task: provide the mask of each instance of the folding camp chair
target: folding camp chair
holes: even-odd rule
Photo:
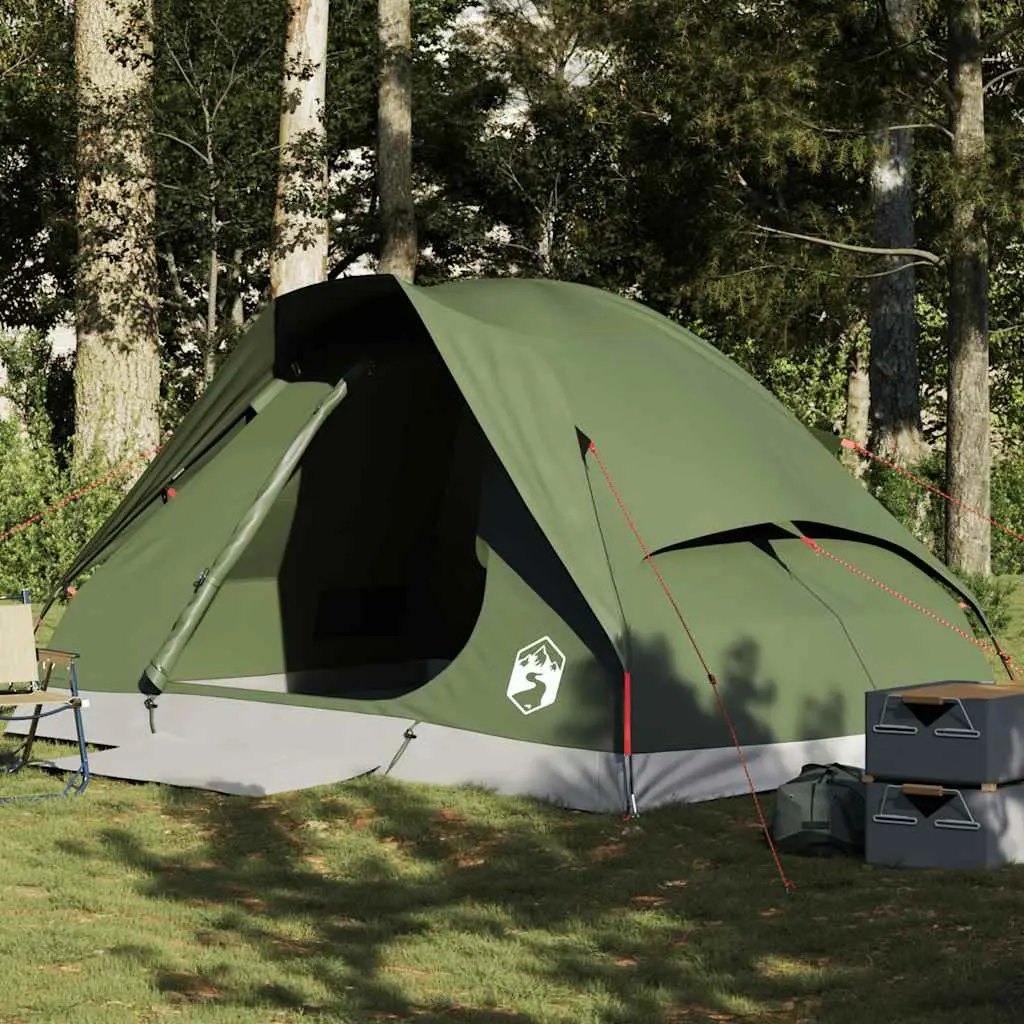
[[[19,603],[11,603],[11,598],[0,598],[0,721],[31,721],[26,737],[11,759],[0,765],[0,772],[13,773],[30,764],[39,719],[70,710],[74,718],[81,765],[67,776],[63,790],[0,797],[0,804],[18,800],[81,794],[89,783],[90,774],[82,711],[88,703],[79,697],[76,662],[77,655],[69,652],[36,648],[31,608],[27,591],[22,591]],[[65,670],[68,690],[49,690],[49,683],[55,666]],[[20,713],[23,709],[32,707],[31,714]],[[45,761],[34,763],[49,766]]]

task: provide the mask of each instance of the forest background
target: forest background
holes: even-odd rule
[[[449,0],[5,0],[0,8],[0,355],[9,414],[0,425],[0,593],[27,586],[42,596],[208,383],[245,328],[274,295],[317,280],[378,270],[425,285],[462,276],[542,276],[594,285],[636,298],[690,328],[740,363],[808,425],[851,439],[953,496],[950,503],[848,449],[840,457],[886,505],[998,609],[999,578],[1023,572],[1024,460],[1024,18],[1011,0],[492,0],[472,6]],[[111,478],[26,529],[8,531],[113,469]],[[74,329],[74,351],[54,352],[51,334],[61,323]]]

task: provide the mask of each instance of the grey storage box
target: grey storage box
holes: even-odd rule
[[[866,696],[865,769],[874,779],[915,780],[973,786],[1024,780],[1024,686],[987,683],[943,682],[869,692]]]
[[[868,864],[898,867],[955,869],[991,868],[1024,862],[1024,783],[998,787],[972,788],[910,783],[873,782],[868,785],[865,837],[865,859]]]

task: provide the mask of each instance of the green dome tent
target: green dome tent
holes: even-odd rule
[[[373,771],[421,781],[474,783],[590,809],[623,809],[633,789],[639,807],[741,793],[746,779],[707,675],[659,580],[667,584],[715,677],[757,786],[774,787],[807,760],[861,760],[865,690],[948,678],[991,679],[984,656],[965,639],[848,569],[864,572],[965,631],[971,628],[951,591],[974,603],[958,582],[841,467],[828,449],[771,395],[713,347],[637,303],[582,286],[535,280],[468,280],[421,289],[375,275],[326,283],[285,295],[265,310],[116,512],[79,555],[66,580],[95,569],[68,606],[52,643],[78,652],[91,741],[114,748],[93,757],[97,774],[256,794],[330,782]],[[847,568],[806,545],[805,534],[848,563]]]

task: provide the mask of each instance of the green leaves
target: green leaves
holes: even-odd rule
[[[0,422],[0,593],[10,593],[27,586],[36,601],[45,597],[54,587],[63,571],[124,494],[121,480],[113,480],[91,490],[72,503],[65,500],[83,483],[72,479],[69,464],[73,412],[71,371],[65,359],[52,357],[49,342],[36,331],[19,335],[0,335],[0,359],[7,371],[7,383],[0,391],[13,407],[14,415],[10,421]],[[99,478],[106,471],[97,463],[86,467],[86,476]],[[41,513],[63,502],[61,506],[37,519]]]
[[[73,22],[63,5],[42,0],[6,0],[0,7],[0,241],[0,324],[49,327],[69,308],[70,279],[74,248],[73,199],[74,174],[71,89]]]

